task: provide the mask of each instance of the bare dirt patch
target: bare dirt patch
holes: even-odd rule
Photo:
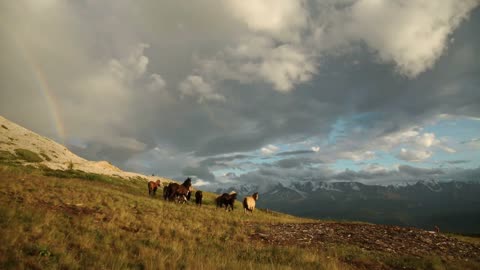
[[[341,223],[327,222],[323,223],[274,224],[269,224],[266,230],[264,226],[259,230],[255,224],[248,224],[254,231],[249,238],[273,245],[290,245],[307,246],[314,245],[326,247],[331,244],[340,244],[356,246],[364,250],[386,252],[396,255],[407,255],[417,257],[422,257],[436,255],[448,260],[471,260],[478,261],[480,257],[480,246],[475,244],[461,241],[455,238],[438,233],[415,228],[383,225],[348,223]]]

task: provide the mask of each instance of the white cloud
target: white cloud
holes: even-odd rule
[[[396,132],[380,138],[380,144],[379,142],[375,142],[375,144],[379,145],[385,148],[389,149],[403,143],[406,143],[414,141],[418,138],[419,134],[419,132],[413,129],[417,129],[414,126],[412,129]]]
[[[357,151],[353,152],[347,151],[346,152],[342,152],[338,153],[338,157],[344,159],[346,159],[356,161],[360,161],[372,159],[376,156],[374,151]]]
[[[419,136],[416,138],[416,142],[417,144],[427,148],[432,146],[434,143],[438,143],[438,140],[435,139],[435,134],[433,133],[423,133],[423,134]]]
[[[377,164],[369,164],[363,168],[363,171],[365,171],[369,173],[386,173],[388,170],[389,169],[385,167]]]
[[[238,81],[245,84],[250,84],[254,82],[265,82],[273,85],[273,89],[282,92],[287,92],[293,89],[295,85],[304,82],[309,81],[316,72],[317,67],[313,56],[300,46],[289,44],[278,45],[272,39],[262,36],[248,36],[239,40],[239,44],[233,47],[229,47],[220,53],[213,59],[203,59],[199,60],[200,66],[199,71],[206,76],[220,81],[229,79]]]
[[[253,0],[228,0],[227,5],[234,16],[244,22],[252,31],[259,32],[272,36],[283,41],[299,40],[299,30],[307,26],[307,16],[306,11],[304,8],[304,1],[300,0],[265,0],[261,1]]]
[[[193,184],[193,186],[198,187],[203,186],[207,186],[211,184],[209,181],[206,181],[202,179],[197,179]]]
[[[158,74],[151,74],[150,78],[151,80],[151,81],[147,86],[147,90],[151,92],[155,92],[164,90],[167,84],[166,83],[164,79]]]
[[[261,150],[262,154],[266,155],[270,155],[278,151],[279,149],[280,148],[274,145],[270,144],[265,147],[261,148]]]
[[[449,36],[479,3],[475,0],[417,1],[362,0],[354,1],[319,1],[317,8],[306,9],[307,4],[303,1],[280,0],[280,1],[231,0],[226,2],[227,9],[242,23],[247,26],[246,31],[239,34],[231,43],[211,57],[199,57],[197,72],[216,83],[228,80],[236,80],[242,83],[263,82],[270,83],[275,91],[286,92],[291,91],[296,85],[310,81],[321,67],[321,56],[331,54],[338,55],[342,48],[355,47],[358,42],[363,42],[377,55],[380,62],[393,63],[399,73],[412,78],[431,68],[446,49]],[[352,51],[347,49],[342,52]]]
[[[310,61],[307,56],[299,51],[294,47],[288,45],[284,45],[273,49],[270,52],[263,60],[262,64],[260,66],[260,73],[264,79],[272,83],[275,89],[282,92],[286,92],[293,89],[294,84],[309,81],[316,70],[315,64]]]
[[[456,150],[450,147],[443,145],[437,145],[438,148],[446,152],[451,153],[456,153]]]
[[[206,100],[225,101],[225,97],[215,92],[211,85],[203,80],[202,76],[193,75],[189,75],[185,80],[180,83],[179,88],[180,91],[183,96],[194,96],[198,97],[197,102],[201,103]]]
[[[402,148],[397,156],[397,158],[407,161],[412,162],[417,162],[422,161],[432,156],[432,152],[427,150],[410,150],[403,148]]]
[[[431,1],[427,0],[413,1],[367,0],[359,0],[352,5],[347,16],[350,21],[347,25],[348,33],[351,37],[364,41],[371,48],[377,52],[379,57],[382,61],[395,63],[399,72],[409,77],[414,77],[426,70],[431,68],[445,49],[448,43],[448,36],[457,28],[460,23],[479,2],[475,0],[466,0],[462,1],[456,0]]]

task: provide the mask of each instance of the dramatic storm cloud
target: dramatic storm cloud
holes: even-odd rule
[[[480,40],[477,34],[480,24],[480,3],[475,0],[414,1],[368,0],[283,0],[279,1],[203,0],[186,2],[170,1],[90,1],[22,0],[0,3],[0,114],[28,128],[65,144],[77,154],[93,160],[105,159],[124,169],[179,178],[191,175],[202,185],[300,180],[307,179],[385,183],[424,177],[437,177],[442,179],[474,177],[480,162],[478,154],[480,127]]]

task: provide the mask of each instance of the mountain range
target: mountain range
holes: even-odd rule
[[[279,183],[260,193],[259,207],[305,217],[325,219],[366,221],[374,223],[417,227],[429,230],[433,230],[436,226],[443,231],[472,234],[480,234],[480,182],[461,182],[457,181],[441,182],[430,179],[428,180],[420,180],[413,184],[382,186],[384,185],[368,185],[357,182],[325,182],[312,180],[308,181],[297,181],[287,185]],[[249,184],[232,186],[226,189],[217,189],[216,193],[229,192],[234,189],[240,195],[247,195],[259,190],[258,186]]]

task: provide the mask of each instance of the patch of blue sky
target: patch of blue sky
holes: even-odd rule
[[[370,164],[374,164],[387,168],[391,168],[400,163],[402,162],[394,156],[400,151],[400,147],[398,150],[396,148],[393,152],[389,153],[388,153],[384,151],[376,151],[375,154],[376,152],[375,158],[366,161],[366,163]]]
[[[424,129],[425,132],[433,132],[438,139],[446,138],[446,141],[441,142],[456,150],[456,153],[451,153],[438,149],[434,149],[434,155],[429,159],[432,161],[437,163],[455,160],[464,160],[470,162],[462,163],[462,167],[471,168],[480,166],[480,147],[467,143],[476,138],[480,138],[480,121],[474,119],[463,117],[458,117],[460,118],[447,119],[439,121],[432,125],[426,126]]]
[[[480,166],[479,151],[475,151],[457,152],[452,154],[441,151],[437,151],[425,162],[429,162],[432,166],[451,167],[472,168],[476,168]]]
[[[435,133],[438,138],[446,137],[450,139],[454,143],[459,143],[470,140],[474,138],[480,138],[480,120],[476,120],[469,118],[463,117],[458,118],[447,119],[436,122],[435,124],[426,126],[424,129],[425,132],[431,132]]]
[[[387,169],[392,169],[397,167],[395,166],[404,162],[399,160],[392,154],[382,151],[375,151],[375,157],[371,159],[364,160],[358,161],[344,159],[340,159],[335,162],[332,167],[334,169],[337,171],[343,171],[347,169],[358,171],[366,168],[371,165],[381,166]]]
[[[327,143],[330,145],[335,145],[339,141],[341,141],[344,137],[348,136],[348,133],[355,129],[358,130],[358,129],[362,130],[370,128],[375,119],[377,119],[381,116],[375,112],[364,112],[366,113],[351,114],[353,115],[338,118],[334,124],[332,125],[331,130],[328,136]]]
[[[340,138],[345,136],[346,129],[346,125],[347,123],[344,119],[340,118],[336,120],[336,121],[332,126],[327,140],[328,144],[332,145],[336,144],[337,140]]]

